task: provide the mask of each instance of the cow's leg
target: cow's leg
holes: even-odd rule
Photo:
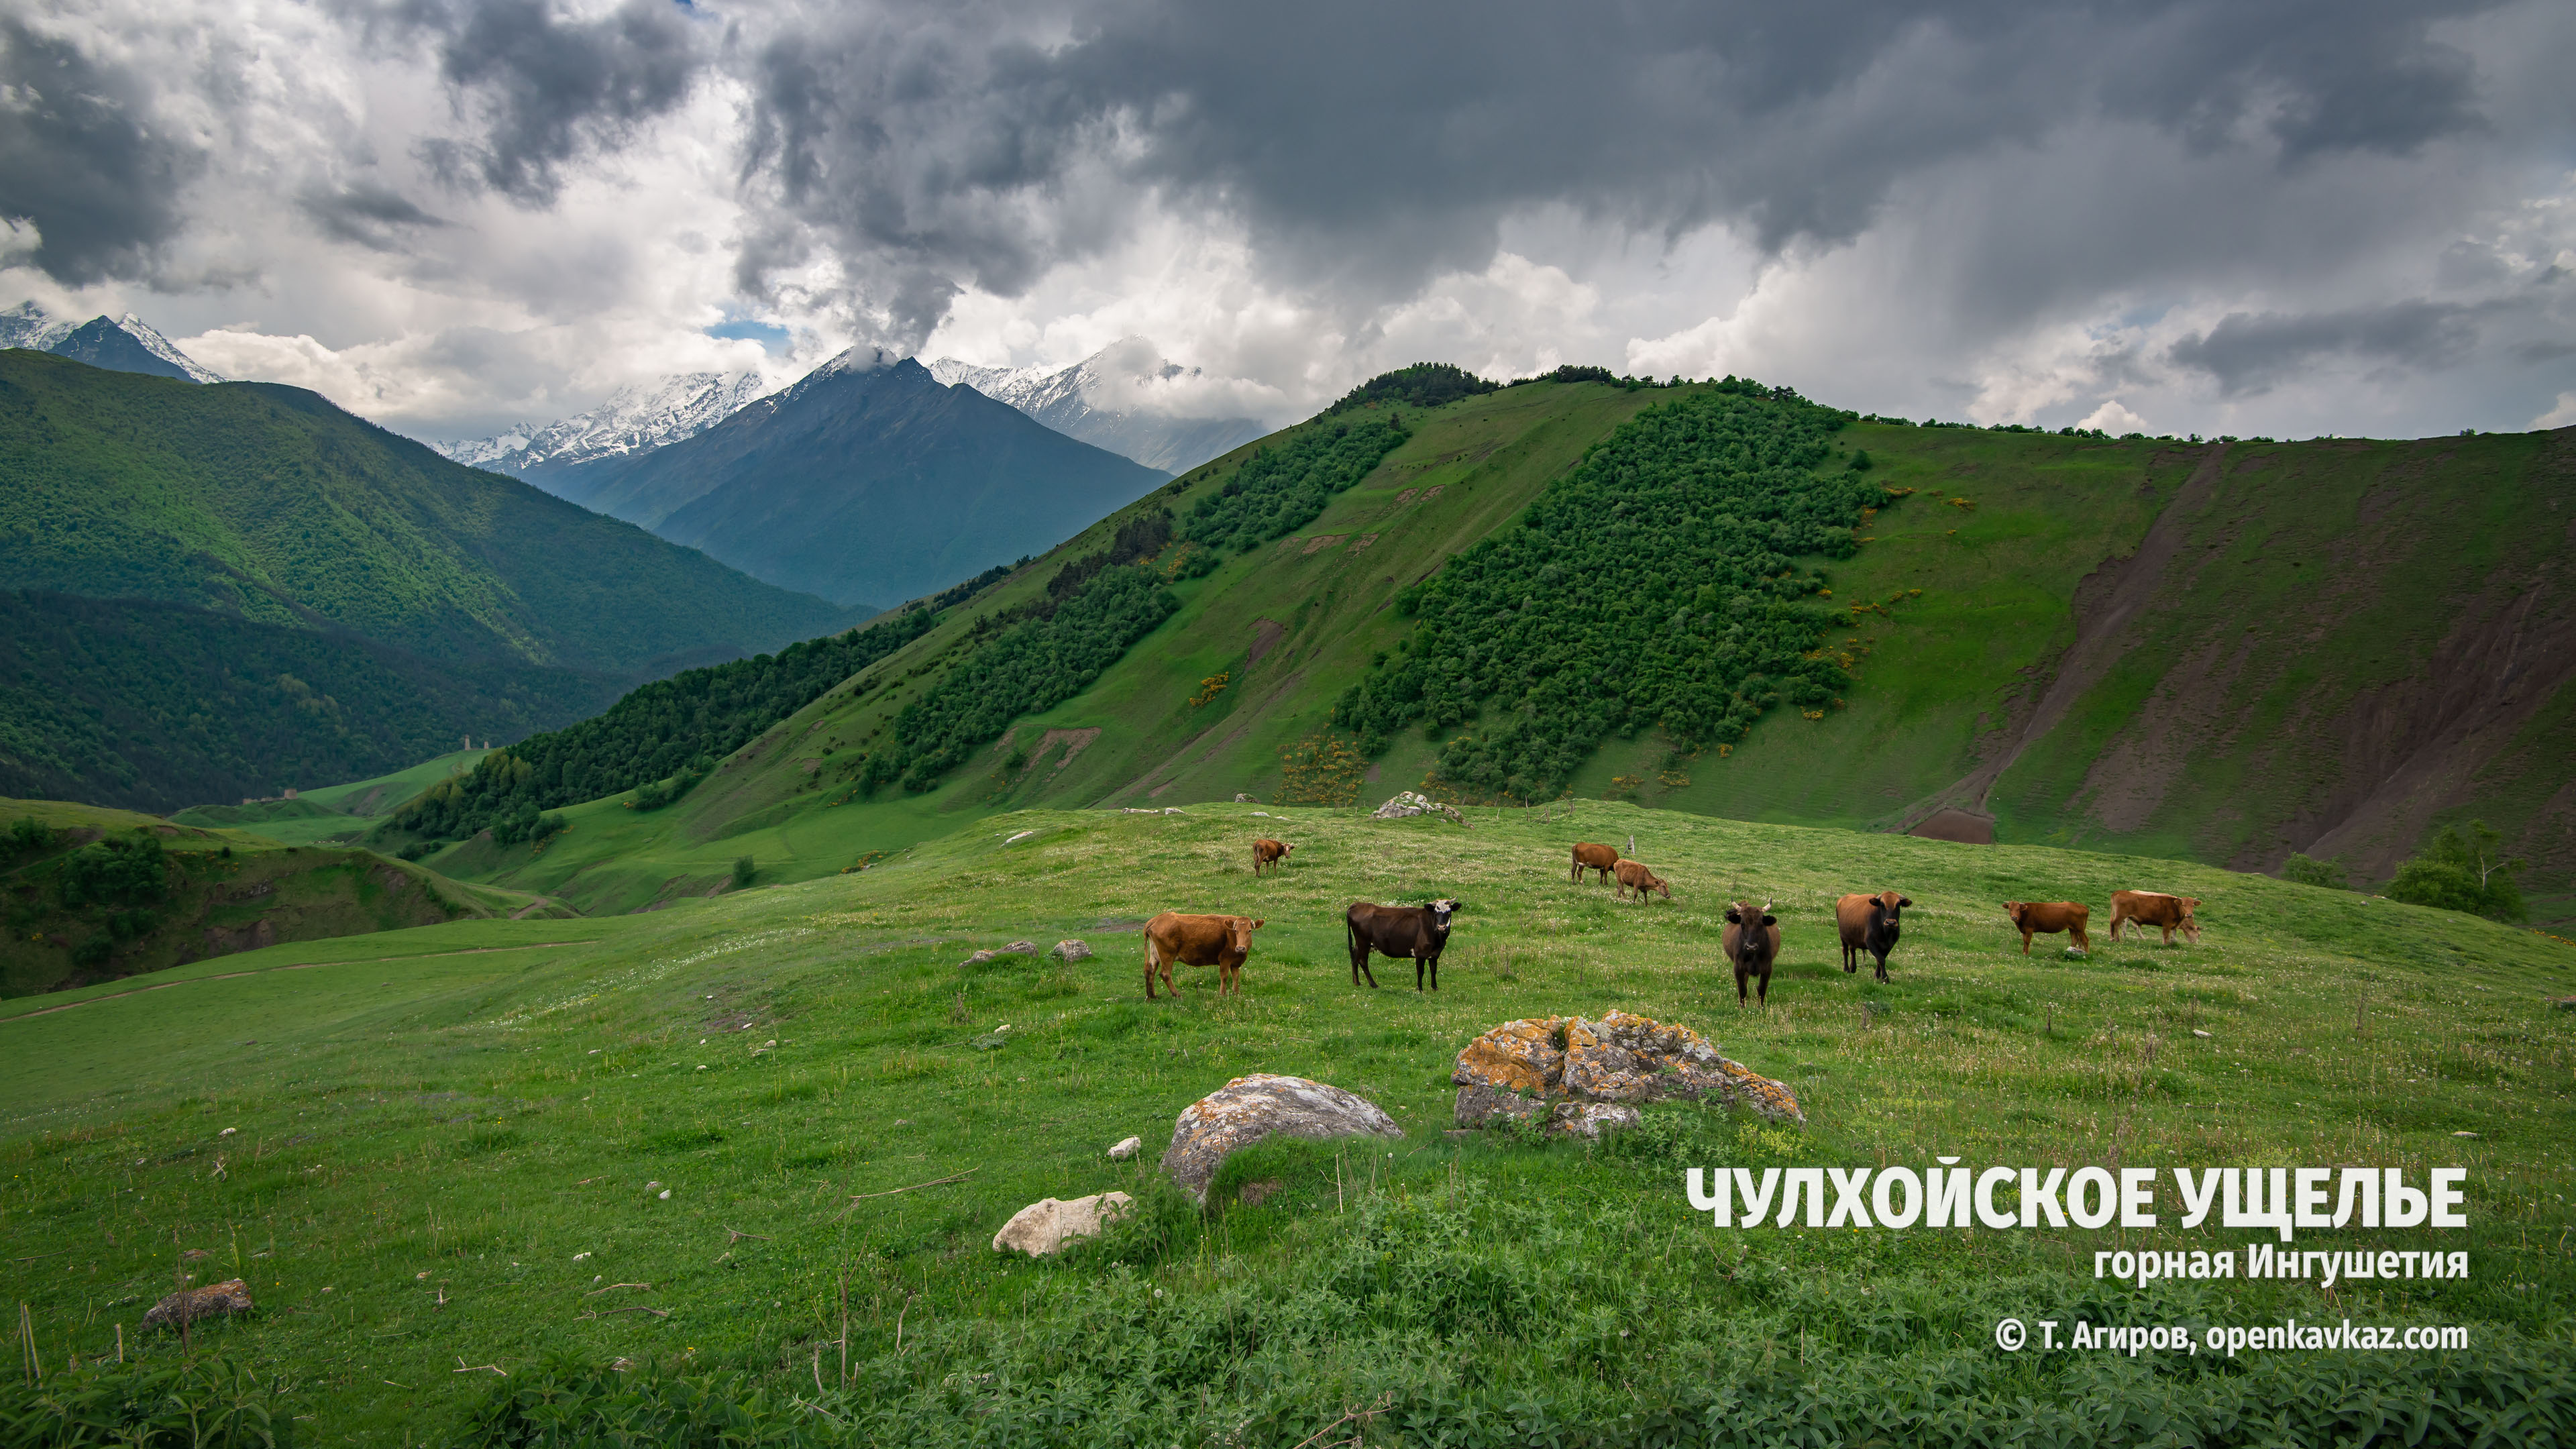
[[[1757,990],[1758,1005],[1767,1009],[1767,991],[1771,973],[1770,967],[1766,964],[1759,974]]]
[[[1154,946],[1149,936],[1146,946],[1144,964],[1144,984],[1149,1001],[1156,998],[1155,982],[1156,962]]]
[[[2070,927],[2070,937],[2077,948],[2089,954],[2090,944],[2089,935],[2083,927],[2079,925]]]
[[[1739,963],[1734,973],[1739,995],[1739,1006],[1746,1004],[1748,998],[1747,987],[1747,972]]]
[[[1887,971],[1885,954],[1881,954],[1877,957],[1876,972],[1876,981],[1883,983],[1888,982],[1890,979]]]
[[[2027,958],[2031,953],[2032,933],[2026,930],[2023,933],[2025,952]]]

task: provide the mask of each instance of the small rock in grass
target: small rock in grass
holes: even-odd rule
[[[659,1192],[657,1196],[657,1200],[666,1200],[670,1199],[672,1195],[672,1191],[666,1188]]]
[[[1253,796],[1247,793],[1239,792],[1234,797],[1234,803],[1258,803]]]
[[[2197,1038],[2207,1039],[2211,1037],[2211,1033],[2205,1030],[2197,1029],[2192,1029],[2192,1035]]]
[[[1111,1159],[1122,1161],[1134,1158],[1141,1148],[1141,1136],[1130,1135],[1108,1149],[1108,1155]]]
[[[1642,1119],[1636,1108],[1618,1102],[1568,1102],[1558,1103],[1551,1113],[1547,1130],[1552,1134],[1597,1139],[1610,1132],[1637,1126]]]
[[[2455,1131],[2452,1135],[2456,1138],[2476,1138],[2481,1135],[2474,1131],[2460,1130],[2462,1131]]]
[[[1201,1203],[1219,1166],[1228,1154],[1274,1134],[1318,1141],[1361,1135],[1401,1138],[1404,1131],[1380,1107],[1344,1090],[1304,1078],[1260,1073],[1239,1077],[1180,1112],[1172,1141],[1161,1161],[1162,1170]]]
[[[1058,942],[1049,953],[1051,957],[1067,964],[1090,959],[1094,954],[1084,941],[1077,939],[1069,939]]]
[[[970,966],[983,964],[991,961],[996,958],[999,953],[992,950],[978,950],[963,962],[960,966]]]
[[[237,1133],[238,1129],[234,1127],[228,1127],[219,1131],[218,1137],[228,1137]]]
[[[1123,1192],[1112,1191],[1072,1200],[1043,1199],[1017,1212],[992,1239],[994,1252],[1019,1251],[1035,1257],[1053,1254],[1070,1241],[1095,1236],[1130,1207],[1133,1200]]]
[[[200,1288],[180,1291],[164,1298],[144,1315],[144,1327],[176,1327],[202,1319],[250,1311],[254,1306],[245,1280],[234,1279]]]

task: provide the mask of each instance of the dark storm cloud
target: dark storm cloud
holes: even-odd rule
[[[961,283],[1011,295],[1050,265],[1115,233],[1081,211],[1087,166],[1245,224],[1271,267],[1360,294],[1399,295],[1440,269],[1477,266],[1492,255],[1503,216],[1546,203],[1666,235],[1719,219],[1740,225],[1769,249],[1846,240],[1870,226],[1895,180],[1944,159],[2027,142],[2089,117],[2149,123],[2201,149],[2258,147],[2292,168],[2343,152],[2401,154],[2484,126],[2468,58],[2429,37],[2435,20],[2483,5],[2165,3],[2086,7],[1645,2],[1573,12],[1555,4],[1216,6],[1112,3],[1082,11],[1067,39],[1032,34],[991,8],[899,5],[774,33],[742,56],[757,102],[750,180],[844,256],[863,259],[907,330],[924,333]],[[792,225],[742,253],[749,279],[803,256]]]
[[[2377,307],[2308,315],[2233,313],[2200,337],[2176,343],[2168,352],[2170,362],[2210,374],[2228,395],[2253,393],[2324,358],[2345,357],[2415,370],[2434,370],[2463,360],[2477,339],[2477,308],[2431,301],[2413,300]]]
[[[471,143],[439,142],[425,148],[429,159],[451,180],[475,180],[524,204],[550,204],[560,191],[560,168],[593,144],[613,144],[638,123],[668,111],[685,97],[704,58],[684,9],[665,0],[631,0],[592,22],[567,19],[550,0],[423,0],[400,11],[401,20],[437,32],[441,75],[475,107],[478,134]]]
[[[313,188],[298,198],[298,207],[330,236],[380,251],[406,250],[405,232],[448,227],[450,222],[426,212],[394,190],[374,183],[361,183],[337,189]]]
[[[78,285],[147,274],[158,248],[177,234],[183,220],[179,193],[202,161],[194,147],[155,131],[145,119],[150,92],[133,74],[87,57],[72,43],[37,33],[20,20],[0,17],[0,217],[36,226],[41,240],[34,263],[60,282]]]

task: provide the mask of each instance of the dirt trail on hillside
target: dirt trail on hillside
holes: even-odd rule
[[[2191,520],[2207,508],[2220,476],[2229,444],[2213,444],[2170,504],[2160,513],[2133,555],[2103,565],[2079,584],[2075,595],[2076,639],[2058,661],[2052,679],[2010,743],[1965,778],[1933,796],[1934,808],[1966,806],[1983,813],[1997,780],[2033,744],[2052,731],[2076,700],[2098,683],[2130,645],[2128,628],[2146,612],[2182,544]]]

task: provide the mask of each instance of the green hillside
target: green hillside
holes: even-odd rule
[[[441,781],[469,771],[491,750],[455,750],[386,775],[319,788],[300,789],[294,800],[260,798],[244,804],[196,806],[169,816],[174,824],[246,831],[289,844],[353,843],[379,818]]]
[[[256,622],[203,608],[137,599],[108,600],[0,591],[0,796],[68,799],[148,811],[274,795],[287,788],[376,776],[457,746],[465,732],[506,741],[588,715],[617,698],[623,684],[604,676],[498,660],[436,661],[350,635]]]
[[[1791,671],[1833,687],[1822,700],[1733,696],[1740,739],[1703,724],[1696,739],[1629,711],[1566,778],[1573,791],[1737,817],[1902,831],[1951,808],[1997,836],[2270,870],[2293,851],[2346,858],[2358,880],[2381,880],[2434,825],[2477,817],[2507,830],[2540,919],[2576,917],[2576,609],[2565,530],[2576,521],[2576,431],[2405,442],[2172,443],[1847,421],[1802,475],[1821,485],[1858,475],[1884,499],[1844,541],[1788,554],[1786,619],[1831,618]],[[1465,799],[1492,795],[1436,776],[1441,749],[1491,729],[1482,717],[1368,738],[1332,723],[1351,686],[1400,667],[1432,621],[1404,616],[1406,593],[1482,542],[1504,538],[1543,495],[1688,512],[1689,460],[1577,474],[1644,407],[1670,408],[1706,391],[1549,380],[1404,413],[1409,436],[1309,522],[1202,575],[1186,520],[1292,432],[1219,459],[940,615],[931,632],[764,732],[670,809],[571,808],[578,830],[536,860],[483,840],[437,858],[445,868],[620,911],[714,888],[746,853],[769,880],[834,872],[997,810],[1032,805],[1163,806],[1234,797],[1344,803],[1426,783]],[[867,782],[868,762],[901,737],[903,711],[983,683],[974,662],[1078,560],[1104,559],[1166,512],[1180,524],[1155,558],[1177,610],[1089,684],[1017,721],[924,793]],[[1631,638],[1616,657],[1691,678],[1704,610],[1668,648],[1669,610],[1626,603],[1663,572],[1682,541],[1522,594],[1553,632],[1499,656]],[[1364,405],[1304,431],[1379,415]]]
[[[0,799],[0,909],[6,912],[6,933],[0,937],[0,996],[17,997],[132,976],[269,946],[498,915],[568,916],[568,908],[519,893],[451,880],[420,867],[363,850],[302,847],[246,831],[180,825],[147,815],[56,802]]]
[[[0,1276],[48,1379],[0,1386],[0,1409],[120,1391],[195,1354],[285,1384],[299,1443],[713,1443],[718,1412],[732,1443],[1112,1446],[1350,1442],[1352,1410],[1374,1414],[1364,1442],[1461,1444],[2556,1443],[2576,1432],[2566,1174],[2576,1042],[2576,948],[2487,922],[2182,863],[2153,866],[2154,883],[2202,897],[2199,945],[2096,938],[2091,959],[2019,952],[1998,900],[2104,896],[2140,876],[2135,858],[2009,844],[1987,848],[1582,802],[1381,823],[1356,810],[1195,803],[1181,816],[1034,809],[973,821],[873,870],[608,921],[470,921],[264,952],[27,1003],[0,1025]],[[1513,1018],[1616,1010],[1687,1024],[1798,1094],[1803,1128],[1676,1104],[1598,1145],[1451,1137],[1451,1061],[1473,1035]],[[1936,1153],[1973,1166],[2154,1168],[2156,1230],[1717,1229],[1685,1203],[1683,1169],[1930,1169]],[[2244,1164],[2466,1169],[2466,1227],[2447,1229],[2182,1229],[2170,1170]],[[1154,1171],[1181,1108],[1257,1070],[1317,1077],[1387,1108],[1402,1139],[1260,1147],[1229,1162],[1201,1216]],[[2238,1253],[2254,1247],[2468,1253],[2464,1278],[2097,1280],[2093,1252]],[[2467,1346],[2421,1351],[2070,1352],[2072,1327],[2280,1323],[2465,1327]],[[1350,986],[1340,936],[1343,901],[1465,899],[1437,994]],[[1240,998],[1185,969],[1181,1001],[1142,999],[1134,923],[1166,906],[1263,916]],[[1139,1197],[1138,1220],[1105,1242],[1042,1263],[993,1253],[990,1237],[1022,1205],[1113,1189]],[[1767,1010],[1741,1009],[1715,954],[1720,901],[1734,889],[1776,903],[1787,945]],[[1840,891],[1886,885],[1914,899],[1887,986],[1838,970],[1828,907]],[[1642,908],[1565,877],[1566,842],[1635,838],[1677,895]],[[180,1277],[245,1279],[259,1312],[195,1326],[190,1350],[138,1320]],[[1067,938],[1100,953],[1074,966],[1013,954],[961,967],[974,949]],[[1287,869],[1255,879],[1246,844],[1259,833],[1298,844]],[[1992,1346],[2003,1316],[2034,1324],[2030,1352]]]
[[[436,660],[498,659],[644,678],[712,657],[733,657],[829,630],[840,612],[820,600],[768,586],[631,526],[584,511],[511,478],[466,468],[348,414],[304,389],[253,383],[203,385],[94,368],[37,352],[0,350],[1,564],[13,587],[90,596],[147,598],[209,607],[261,622],[346,630]]]

